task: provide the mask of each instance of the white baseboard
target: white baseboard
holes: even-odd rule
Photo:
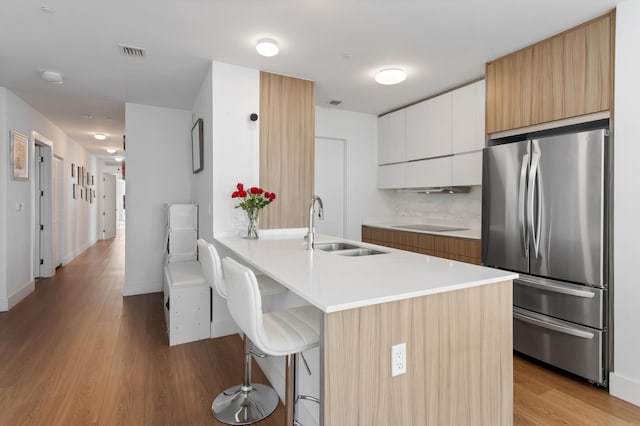
[[[0,311],[8,311],[16,305],[30,294],[35,291],[35,280],[31,280],[20,288],[9,295],[8,299],[0,299]]]
[[[640,381],[611,372],[609,378],[610,381],[609,386],[609,391],[611,395],[624,400],[630,403],[640,407]]]
[[[128,284],[125,280],[125,284],[123,288],[122,296],[132,296],[136,295],[163,292],[163,287],[162,282],[150,282],[144,283]]]
[[[64,266],[71,262],[72,261],[86,250],[92,246],[97,242],[97,238],[88,242],[87,243],[68,254],[62,259],[62,265]]]

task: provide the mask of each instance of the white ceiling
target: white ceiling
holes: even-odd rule
[[[0,85],[9,88],[63,129],[69,136],[99,156],[106,156],[106,146],[120,147],[124,130],[124,102],[131,102],[190,110],[211,59],[316,81],[316,105],[327,106],[330,99],[342,100],[341,109],[379,114],[481,77],[484,73],[484,63],[604,13],[613,8],[619,0],[215,0],[1,0],[0,5]],[[380,86],[372,80],[376,70],[398,65],[408,71],[408,79],[398,86]],[[255,42],[264,36],[277,39],[282,50],[277,57],[263,58],[254,51]],[[145,48],[146,58],[133,58],[122,55],[117,47],[120,43]],[[56,70],[64,75],[64,85],[55,85],[42,81],[38,75],[44,70]],[[108,135],[107,141],[97,142],[91,137],[96,131]],[[42,5],[55,9],[55,15],[42,13]]]

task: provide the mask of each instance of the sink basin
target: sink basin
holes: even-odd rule
[[[330,242],[326,243],[316,243],[314,247],[317,249],[330,252],[341,250],[354,249],[359,249],[360,247],[356,245],[348,243],[342,242]]]
[[[356,245],[348,243],[342,242],[329,242],[327,243],[319,243],[315,244],[315,248],[320,250],[329,252],[337,255],[353,257],[374,255],[379,254],[383,254],[387,252],[366,248]]]
[[[357,249],[340,250],[332,252],[337,255],[353,257],[365,256],[381,254],[385,254],[386,252],[365,248],[355,248]]]

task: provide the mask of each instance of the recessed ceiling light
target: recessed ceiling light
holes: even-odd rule
[[[108,148],[106,149],[107,153],[111,154],[115,154],[117,151],[117,150],[112,148]]]
[[[106,138],[105,134],[97,133],[93,135],[96,140],[105,140]]]
[[[398,68],[389,68],[380,71],[376,74],[375,79],[379,84],[388,85],[398,84],[406,79],[406,72]]]
[[[256,50],[259,54],[263,56],[270,57],[277,55],[279,51],[278,43],[274,40],[265,38],[258,41],[256,46]]]
[[[81,114],[82,117],[85,118],[89,119],[93,119],[93,116],[90,114]]]
[[[55,84],[61,84],[63,83],[63,79],[62,74],[56,71],[46,70],[41,73],[41,78],[46,81]]]
[[[117,162],[122,162],[123,160],[123,158],[121,157],[114,157],[114,160]]]
[[[52,8],[46,6],[42,6],[41,8],[40,6],[40,10],[44,13],[52,15],[56,13],[56,10]]]

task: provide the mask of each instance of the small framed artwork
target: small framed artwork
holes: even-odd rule
[[[85,170],[84,166],[81,166],[80,171],[81,176],[80,177],[80,184],[83,188],[86,186],[85,183]]]
[[[20,133],[11,130],[10,134],[11,162],[11,179],[16,180],[29,180],[29,174],[28,137]]]
[[[89,193],[89,200],[90,204],[93,204],[94,200],[94,195],[93,190],[90,190]]]
[[[89,194],[90,190],[91,189],[87,188],[85,190],[85,201],[89,201]]]
[[[77,199],[78,197],[78,189],[77,184],[74,183],[73,186],[72,191],[73,189],[72,195],[73,193],[73,199]]]
[[[88,172],[86,172],[86,185],[87,187],[91,185],[90,182],[91,182],[90,179],[90,173]]]
[[[196,173],[202,170],[204,166],[203,155],[203,119],[198,119],[192,128],[191,133],[192,155],[192,172]]]
[[[81,183],[81,166],[77,166],[77,184],[80,185]]]
[[[96,185],[94,183],[94,175],[91,175],[91,186],[92,186]]]
[[[72,178],[75,177],[75,166],[72,162],[71,167],[71,176]]]

